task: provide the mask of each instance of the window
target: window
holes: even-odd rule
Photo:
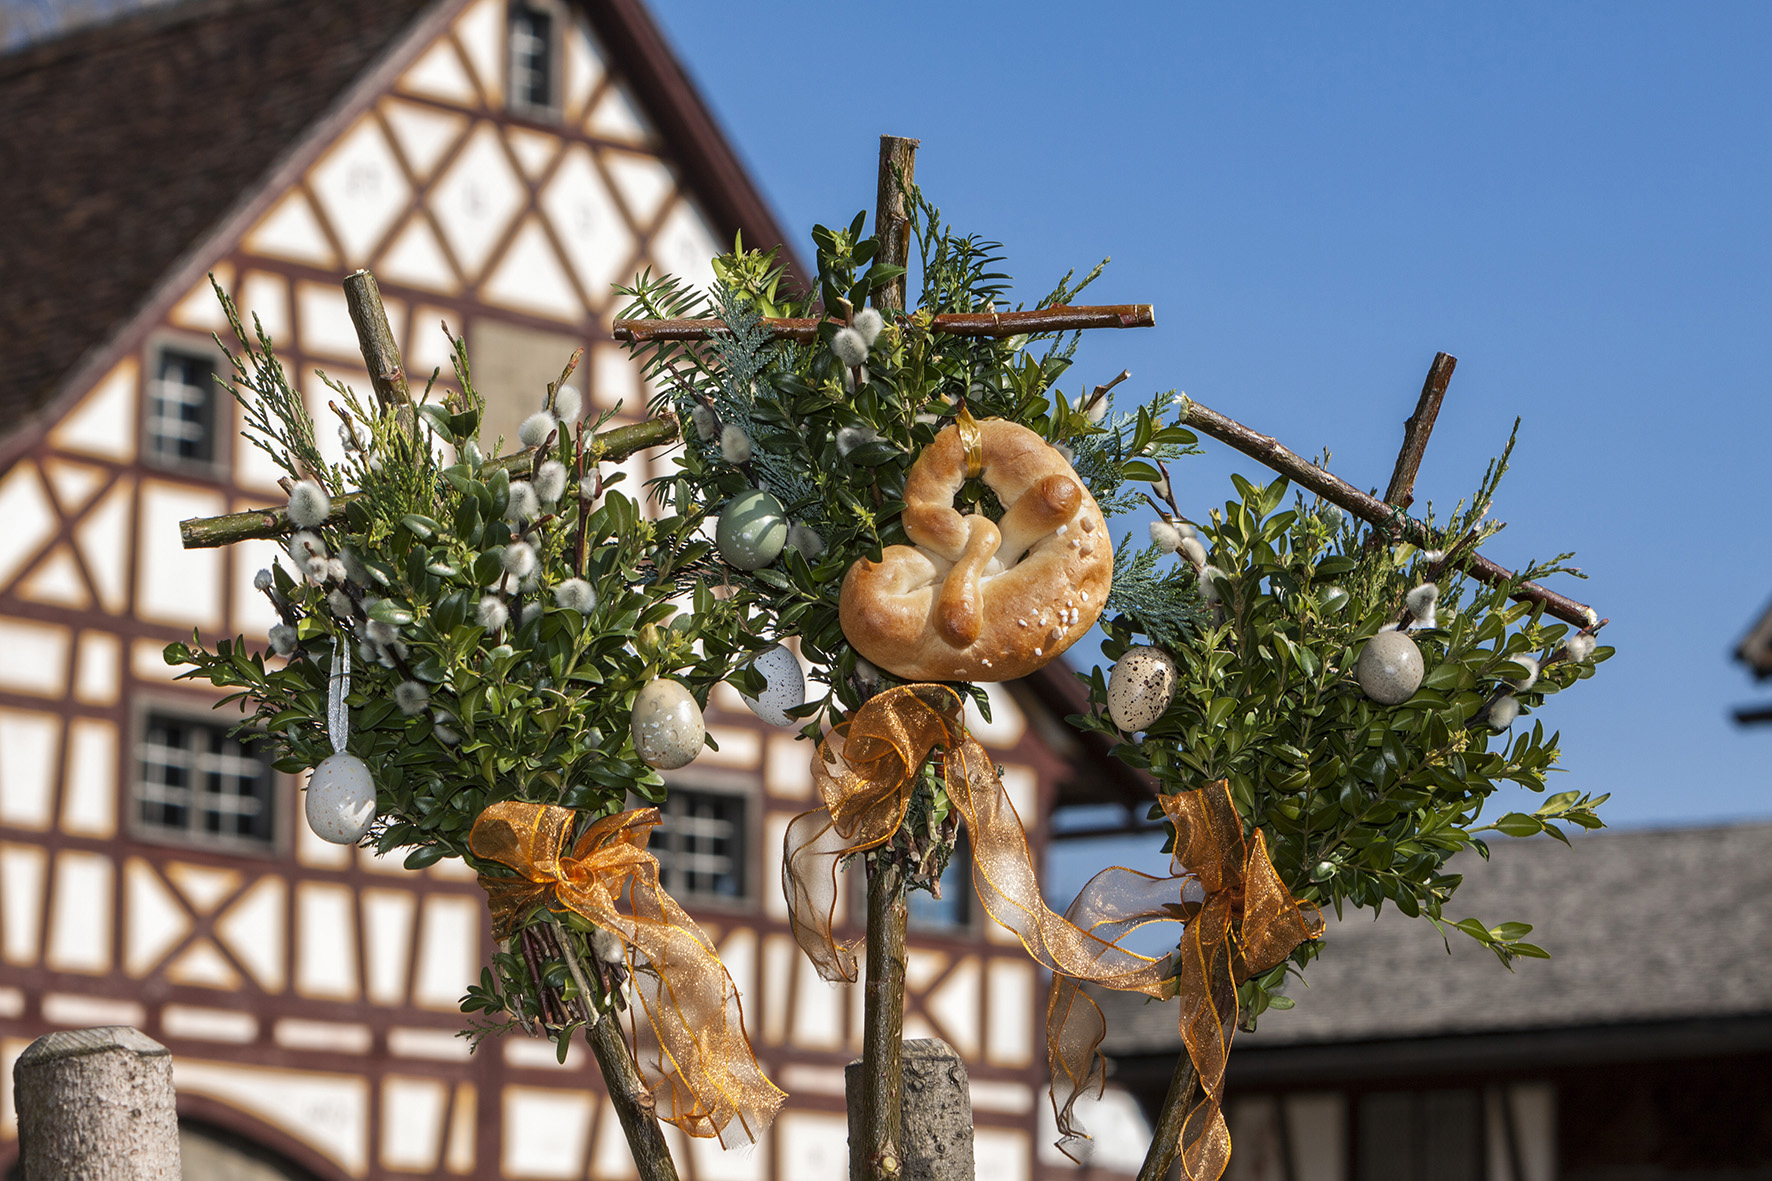
[[[214,463],[215,457],[216,386],[212,359],[196,351],[165,349],[160,354],[154,376],[149,383],[145,446],[149,461],[165,466]]]
[[[267,757],[246,747],[229,733],[231,727],[154,711],[146,716],[140,741],[134,807],[137,831],[144,835],[207,845],[270,848],[275,842],[275,780]]]
[[[508,30],[508,62],[509,102],[515,109],[533,112],[552,112],[556,106],[554,95],[555,77],[553,40],[554,18],[552,12],[524,3],[516,3],[510,8]]]
[[[1371,1093],[1358,1097],[1356,1137],[1356,1181],[1478,1181],[1484,1174],[1483,1116],[1480,1093],[1474,1089]]]
[[[748,895],[745,858],[746,840],[746,798],[742,795],[682,787],[672,784],[665,802],[658,806],[662,822],[653,831],[648,849],[659,861],[661,886],[679,899],[700,898],[741,899]]]

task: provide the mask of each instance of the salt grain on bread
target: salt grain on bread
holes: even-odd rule
[[[905,485],[904,529],[915,545],[887,547],[878,563],[860,559],[848,570],[841,593],[840,616],[846,638],[865,658],[903,678],[921,681],[1004,681],[1022,677],[1045,665],[1088,632],[1099,615],[1111,583],[1113,557],[1105,522],[1095,501],[1063,457],[1035,432],[1008,421],[991,419],[978,423],[983,462],[981,477],[1005,508],[996,524],[980,514],[962,516],[952,505],[966,478],[966,451],[957,427],[947,426],[913,463]]]

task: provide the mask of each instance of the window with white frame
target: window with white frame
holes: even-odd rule
[[[522,112],[551,114],[556,108],[555,21],[553,12],[541,5],[519,1],[510,6],[508,22],[508,100],[513,107]]]
[[[164,467],[214,463],[216,456],[217,385],[212,357],[196,350],[165,348],[159,351],[148,385],[145,424],[145,449],[148,460]]]
[[[147,837],[237,848],[271,848],[276,841],[275,778],[267,755],[244,744],[230,733],[232,726],[155,711],[145,715],[137,753],[133,811],[137,833]]]
[[[680,899],[696,898],[740,900],[748,896],[746,854],[747,797],[743,794],[671,785],[665,801],[658,805],[661,821],[652,833],[649,849],[659,862],[661,886]]]

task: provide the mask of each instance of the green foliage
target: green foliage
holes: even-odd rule
[[[741,601],[754,604],[776,637],[795,636],[829,693],[801,708],[807,737],[817,737],[832,717],[857,707],[868,690],[897,682],[889,674],[861,667],[842,634],[837,607],[843,577],[854,561],[908,541],[900,525],[905,477],[917,456],[964,404],[976,418],[1008,418],[1075,452],[1084,478],[1106,511],[1127,507],[1132,498],[1115,495],[1130,481],[1158,479],[1155,461],[1184,454],[1196,440],[1186,429],[1159,420],[1166,394],[1100,425],[1056,388],[1069,366],[1075,333],[993,340],[932,333],[934,315],[1000,308],[1009,285],[995,243],[956,234],[914,187],[907,193],[912,235],[921,266],[921,304],[907,313],[888,312],[862,367],[846,368],[831,347],[848,314],[904,271],[881,261],[877,239],[862,236],[865,214],[839,230],[819,225],[813,232],[818,270],[809,293],[787,297],[783,272],[773,256],[737,250],[715,261],[716,283],[706,295],[646,275],[629,291],[623,318],[656,317],[705,308],[721,316],[728,330],[704,346],[652,341],[633,350],[660,388],[653,409],[674,411],[689,425],[675,474],[654,481],[654,493],[670,506],[708,505],[715,514],[730,498],[759,487],[778,498],[800,531],[779,560],[756,571],[721,570]],[[820,317],[817,339],[808,345],[771,339],[757,325],[761,315]],[[999,517],[1002,509],[987,487],[975,479],[962,488],[955,507]],[[723,453],[722,434],[736,426],[751,441],[751,459],[736,465]],[[1100,271],[1098,266],[1080,283],[1067,275],[1038,306],[1068,301]],[[745,692],[753,689],[743,670],[733,680]],[[982,692],[962,685],[988,713]]]
[[[562,804],[594,817],[621,809],[630,793],[662,800],[664,782],[634,752],[628,722],[635,692],[656,676],[676,677],[705,705],[709,689],[760,647],[744,600],[717,601],[709,588],[722,578],[701,535],[705,505],[648,520],[613,470],[596,462],[588,438],[598,423],[563,424],[546,449],[516,464],[485,459],[476,441],[483,408],[457,340],[458,396],[385,415],[337,384],[345,427],[359,445],[342,466],[314,462],[312,431],[266,340],[250,341],[233,317],[244,356],[234,361],[254,443],[288,459],[291,474],[319,481],[334,498],[353,491],[343,523],[314,530],[337,565],[315,577],[277,563],[267,592],[295,644],[287,659],[251,650],[241,639],[168,645],[167,662],[190,667],[180,675],[232,689],[251,711],[243,727],[264,734],[284,771],[305,770],[332,752],[325,728],[328,678],[340,644],[352,649],[349,750],[374,769],[380,816],[371,834],[376,849],[412,848],[410,867],[465,854],[468,830],[486,804],[509,799]],[[535,486],[546,462],[563,490],[532,519],[516,520],[512,498]],[[589,613],[557,602],[557,588],[571,577],[588,581],[597,599]],[[507,572],[503,560],[518,543],[534,547],[535,573]],[[484,599],[509,618],[499,627],[480,615]],[[551,405],[556,384],[536,393],[536,407]]]
[[[1559,793],[1534,814],[1510,813],[1491,825],[1476,826],[1486,799],[1504,782],[1543,792],[1558,759],[1558,737],[1533,716],[1500,733],[1488,720],[1491,703],[1511,693],[1529,715],[1594,671],[1613,651],[1602,645],[1585,663],[1555,658],[1571,629],[1508,597],[1512,586],[1490,587],[1456,574],[1441,574],[1435,625],[1410,631],[1426,663],[1422,686],[1400,706],[1382,706],[1362,693],[1353,674],[1364,643],[1383,628],[1413,621],[1404,608],[1406,592],[1431,576],[1442,557],[1344,520],[1339,509],[1289,498],[1283,478],[1261,487],[1234,476],[1237,493],[1201,530],[1217,601],[1197,597],[1191,568],[1155,577],[1155,550],[1122,559],[1103,651],[1116,660],[1134,643],[1154,642],[1172,651],[1180,668],[1179,686],[1168,709],[1139,741],[1121,741],[1115,756],[1154,775],[1164,792],[1191,790],[1223,777],[1246,823],[1263,828],[1276,867],[1296,896],[1340,913],[1347,906],[1397,909],[1441,923],[1460,878],[1444,867],[1461,848],[1487,852],[1479,833],[1563,835],[1560,823],[1597,828],[1600,798]],[[1502,961],[1545,954],[1522,940],[1529,926],[1451,922],[1495,952]],[[1506,462],[1493,463],[1478,495],[1435,534],[1452,539],[1485,535],[1478,524]],[[1094,709],[1077,721],[1088,730],[1120,738],[1104,710],[1107,677],[1097,668],[1088,678]],[[1285,966],[1245,985],[1250,1014],[1274,1004]],[[1189,606],[1206,617],[1198,628],[1177,628],[1165,614]],[[1513,687],[1527,678],[1527,656],[1544,664],[1530,689]],[[1561,560],[1520,572],[1523,581],[1561,568]],[[1293,958],[1306,964],[1320,946],[1306,943]]]

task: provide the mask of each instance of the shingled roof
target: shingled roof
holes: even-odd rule
[[[1430,924],[1388,910],[1377,920],[1354,910],[1329,925],[1324,953],[1308,970],[1309,987],[1292,985],[1297,1008],[1264,1014],[1255,1033],[1237,1038],[1237,1052],[1290,1046],[1768,1016],[1772,1010],[1772,823],[1737,826],[1593,833],[1576,839],[1572,850],[1547,838],[1494,842],[1491,861],[1464,854],[1453,865],[1467,877],[1449,910],[1449,917],[1477,916],[1490,925],[1516,920],[1535,924],[1530,940],[1552,952],[1551,961],[1520,961],[1512,974],[1469,938],[1453,932],[1451,955]],[[1110,1032],[1103,1049],[1111,1055],[1172,1054],[1179,1045],[1175,1008],[1127,993],[1102,997]]]
[[[450,0],[185,0],[157,6],[0,57],[0,238],[0,441],[31,425],[89,356],[103,349],[207,238],[259,195],[279,167],[413,29],[459,7]],[[663,145],[720,235],[742,229],[747,243],[783,241],[775,221],[640,0],[579,0],[579,6],[658,131]]]

